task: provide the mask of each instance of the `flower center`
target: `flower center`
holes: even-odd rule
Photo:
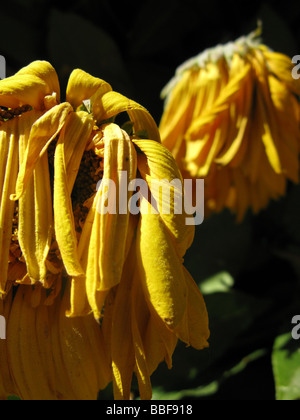
[[[0,107],[0,121],[3,122],[10,120],[22,114],[31,110],[33,108],[29,105],[23,105],[25,106],[18,107],[14,109],[10,108]]]
[[[94,150],[90,150],[84,152],[84,153],[75,183],[71,196],[72,200],[76,231],[81,233],[82,227],[87,216],[91,203],[89,201],[96,193],[98,182],[103,178],[103,159],[95,154]]]

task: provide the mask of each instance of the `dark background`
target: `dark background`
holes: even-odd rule
[[[77,0],[63,2],[54,0],[11,0],[1,5],[0,20],[0,54],[6,56],[8,77],[35,59],[49,60],[59,75],[63,94],[70,72],[75,68],[80,68],[109,82],[113,88],[146,106],[159,125],[163,109],[160,92],[182,62],[209,47],[235,39],[256,29],[258,19],[263,20],[263,42],[273,49],[292,56],[300,54],[300,3],[293,0],[261,2],[257,1],[247,2],[212,0],[207,1],[179,0],[144,0],[140,2],[103,0]],[[273,345],[279,333],[291,331],[291,317],[300,312],[299,286],[300,272],[300,192],[297,186],[289,185],[287,197],[273,203],[258,215],[248,214],[243,224],[236,224],[234,217],[227,212],[209,218],[197,229],[195,241],[186,258],[186,265],[199,285],[208,284],[211,290],[205,297],[210,315],[212,336],[210,350],[197,352],[180,345],[174,357],[174,370],[170,372],[163,366],[152,376],[156,398],[253,399],[275,400],[275,383],[272,369]],[[111,388],[102,393],[102,398],[111,398]],[[227,280],[231,279],[234,285],[228,285]]]
[[[173,75],[175,70],[182,62],[209,47],[235,39],[254,30],[258,19],[263,20],[264,30],[264,40],[270,47],[292,55],[299,53],[300,17],[300,8],[297,2],[292,0],[263,2],[257,1],[245,2],[213,0],[206,1],[184,0],[145,0],[141,1],[81,0],[66,1],[48,0],[11,0],[1,4],[0,21],[1,28],[0,53],[7,58],[8,76],[37,58],[48,60],[56,68],[63,86],[72,70],[78,67],[111,83],[114,89],[130,96],[145,105],[159,123],[162,111],[162,103],[160,99],[160,91]]]

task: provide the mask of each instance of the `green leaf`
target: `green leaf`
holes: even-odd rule
[[[234,280],[229,273],[223,272],[208,279],[201,284],[201,289],[204,295],[209,315],[211,336],[209,340],[210,345],[209,349],[198,351],[192,348],[187,348],[183,343],[179,343],[173,358],[173,369],[169,372],[164,364],[160,365],[158,369],[153,375],[152,381],[154,388],[160,387],[166,393],[172,393],[172,395],[180,390],[196,389],[197,395],[204,394],[216,389],[215,382],[221,379],[225,371],[220,369],[220,361],[226,362],[221,367],[229,370],[236,361],[232,359],[232,355],[240,346],[242,335],[255,325],[259,317],[265,314],[270,309],[270,301],[237,291],[233,287]]]
[[[276,340],[274,344],[272,359],[276,390],[276,396],[277,400],[300,400],[300,345],[299,341],[293,340],[290,332],[279,336]]]
[[[9,401],[21,401],[21,399],[19,397],[15,396],[10,396],[6,399]]]
[[[221,272],[210,278],[201,283],[200,288],[202,293],[206,295],[219,292],[229,292],[230,290],[234,285],[234,280],[232,276],[228,273],[226,272]]]
[[[167,392],[161,387],[155,387],[153,391],[153,400],[181,400],[185,398],[203,398],[212,396],[217,393],[222,385],[226,386],[226,382],[227,380],[236,376],[242,372],[247,368],[249,364],[256,361],[262,357],[265,356],[266,352],[265,350],[258,350],[253,353],[242,359],[237,365],[230,369],[226,371],[217,379],[206,385],[190,389],[184,389],[180,391],[171,392]]]

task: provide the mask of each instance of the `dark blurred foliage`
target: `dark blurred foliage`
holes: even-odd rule
[[[290,185],[286,197],[272,204],[258,215],[248,214],[243,224],[236,224],[234,217],[226,212],[207,219],[202,226],[197,227],[195,242],[186,257],[186,265],[204,292],[211,320],[211,346],[209,350],[198,352],[180,345],[174,357],[174,368],[170,373],[163,365],[153,376],[155,398],[238,399],[275,399],[275,383],[278,398],[300,398],[300,378],[294,374],[299,358],[289,340],[292,316],[300,313],[300,292],[299,288],[300,270],[300,187]],[[109,82],[114,89],[130,97],[145,106],[159,123],[163,109],[160,92],[182,62],[209,47],[232,40],[255,29],[259,19],[263,24],[263,41],[271,48],[292,56],[300,54],[300,4],[293,0],[263,2],[259,1],[244,2],[213,0],[206,1],[184,0],[145,0],[141,2],[102,0],[76,0],[63,2],[56,0],[11,0],[1,5],[0,20],[0,53],[6,57],[8,77],[35,59],[49,60],[59,74],[63,93],[70,73],[75,68],[80,68]],[[288,387],[290,377],[293,384],[293,394],[284,393]],[[103,398],[111,398],[111,389],[103,393]],[[281,333],[288,333],[287,340],[282,339]]]

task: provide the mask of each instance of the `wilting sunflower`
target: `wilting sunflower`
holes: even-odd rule
[[[178,339],[198,349],[206,348],[209,335],[207,311],[199,289],[183,265],[183,256],[193,241],[194,227],[185,225],[185,215],[174,211],[176,197],[182,199],[182,191],[173,191],[169,214],[160,211],[166,198],[163,191],[158,197],[157,212],[149,211],[153,185],[158,181],[164,182],[182,178],[172,154],[161,145],[157,126],[145,108],[112,90],[109,84],[77,69],[70,75],[65,102],[59,103],[59,85],[55,71],[48,62],[35,62],[12,77],[0,82],[0,102],[2,121],[0,128],[1,165],[0,170],[0,213],[1,283],[0,314],[7,318],[7,341],[0,341],[0,399],[14,393],[24,399],[96,399],[98,392],[113,380],[115,399],[129,399],[133,372],[137,376],[141,399],[151,399],[151,375],[164,359],[171,369],[173,355]],[[138,180],[144,180],[150,191],[140,199],[141,212],[132,215],[128,210],[134,189],[128,187]],[[115,196],[107,187],[107,181],[112,181],[115,187]],[[115,204],[116,212],[107,211],[107,202]],[[123,191],[128,191],[124,209]]]
[[[249,207],[256,213],[268,205],[270,199],[276,199],[285,194],[288,180],[298,183],[299,177],[299,140],[300,136],[299,123],[299,109],[300,81],[292,78],[293,63],[291,59],[285,55],[274,52],[260,42],[260,29],[246,37],[242,37],[235,42],[209,49],[185,63],[178,69],[176,75],[162,93],[162,97],[167,99],[160,127],[162,142],[173,154],[185,177],[198,178],[205,178],[206,211],[220,211],[227,207],[237,214],[240,221]]]

